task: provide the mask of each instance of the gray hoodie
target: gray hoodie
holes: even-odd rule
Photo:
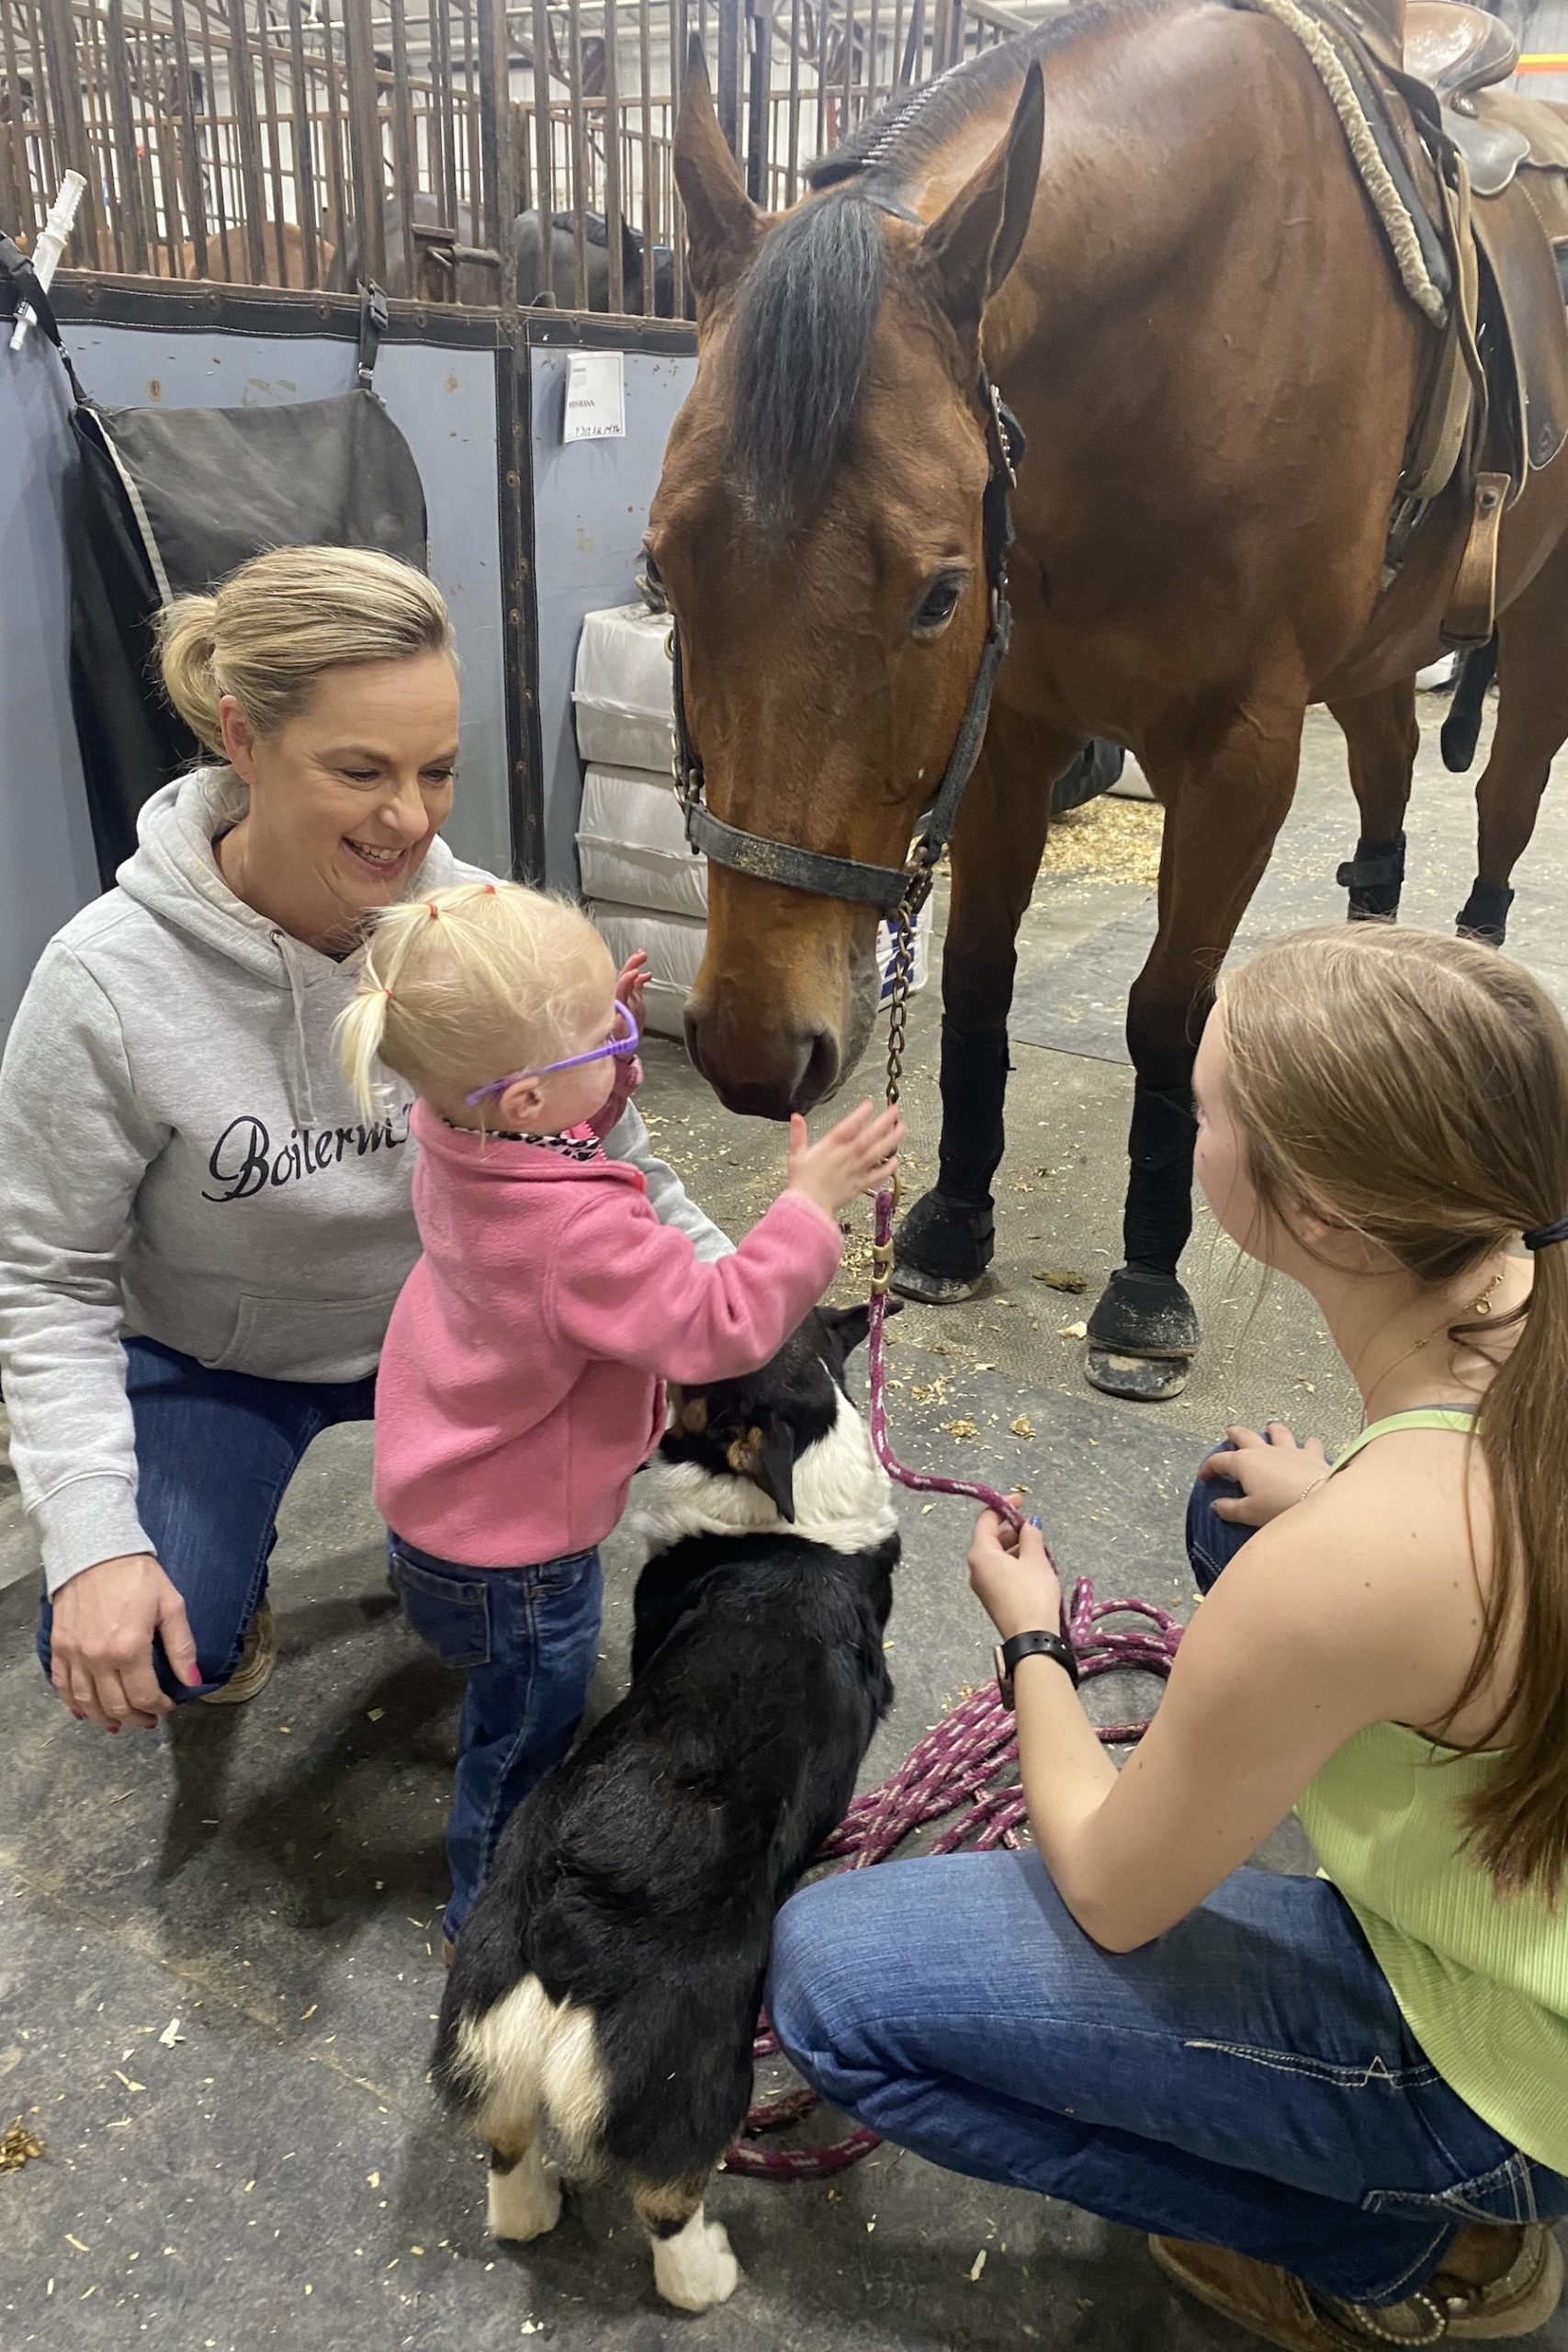
[[[362,1119],[336,1060],[333,1026],[355,987],[363,949],[340,963],[290,938],[232,895],[219,872],[212,842],[245,813],[246,790],[230,768],[199,769],[157,793],[141,813],[139,847],[109,890],[56,934],[37,966],[0,1065],[0,1365],[21,1493],[41,1538],[49,1589],[100,1559],[153,1549],[137,1518],[137,1469],[121,1335],[147,1336],[218,1369],[321,1384],[357,1379],[375,1368],[390,1308],[420,1250],[411,1202],[410,1091],[396,1082],[378,1118]],[[609,1138],[609,1152],[641,1168],[659,1216],[688,1231],[705,1259],[729,1248],[650,1148],[634,1108]],[[436,841],[410,889],[484,877]]]

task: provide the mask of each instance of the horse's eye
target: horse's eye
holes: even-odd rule
[[[649,607],[657,614],[667,614],[670,609],[668,595],[661,572],[651,549],[645,545],[641,552],[638,580],[639,588]]]
[[[934,581],[927,590],[914,616],[913,628],[916,637],[929,639],[938,636],[952,619],[964,583],[961,576],[943,574]]]

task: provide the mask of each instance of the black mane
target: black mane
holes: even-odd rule
[[[1172,0],[1081,0],[1057,19],[972,57],[937,80],[897,96],[810,170],[807,200],[772,229],[742,288],[735,329],[737,387],[729,456],[735,482],[759,521],[785,530],[810,517],[839,460],[862,383],[871,336],[886,288],[886,259],[879,207],[897,209],[899,195],[972,116],[988,109],[998,89],[1017,84],[1030,62],[1124,18],[1165,11]]]
[[[736,325],[737,391],[730,455],[737,485],[761,521],[784,528],[811,511],[840,457],[886,285],[886,250],[876,213],[855,190],[848,189],[826,201],[810,202],[788,216],[768,235],[743,288]]]

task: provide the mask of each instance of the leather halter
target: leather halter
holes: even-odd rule
[[[1021,430],[982,368],[977,389],[989,456],[989,473],[983,499],[983,544],[989,606],[987,631],[968,704],[942,783],[925,816],[923,829],[904,867],[891,867],[822,853],[737,828],[713,815],[704,799],[704,771],[692,742],[686,718],[679,625],[671,627],[676,781],[689,844],[715,864],[759,879],[829,899],[871,905],[912,922],[929,894],[936,866],[950,837],[986,731],[996,677],[1010,639],[1011,616],[1007,592],[1008,559],[1013,538],[1010,497],[1025,446]]]

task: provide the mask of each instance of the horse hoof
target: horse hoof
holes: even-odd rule
[[[1460,935],[1472,938],[1480,943],[1501,948],[1506,943],[1507,920],[1515,894],[1511,888],[1488,884],[1477,878],[1464,908],[1456,916],[1456,930]]]
[[[1201,1336],[1196,1311],[1181,1283],[1173,1275],[1142,1266],[1123,1266],[1111,1275],[1089,1323],[1086,1373],[1092,1385],[1105,1393],[1142,1402],[1164,1402],[1182,1393]]]
[[[934,1187],[915,1203],[897,1230],[892,1285],[903,1297],[931,1305],[953,1304],[974,1296],[994,1253],[994,1222],[990,1207],[976,1207],[951,1198]]]
[[[1101,1393],[1139,1403],[1166,1403],[1179,1396],[1187,1385],[1191,1360],[1185,1358],[1154,1359],[1115,1353],[1090,1346],[1086,1351],[1085,1374],[1089,1385]]]
[[[1353,921],[1392,921],[1397,917],[1404,874],[1405,837],[1403,832],[1390,842],[1370,843],[1364,839],[1359,842],[1355,857],[1341,864],[1337,872],[1337,884],[1348,892],[1348,920]]]
[[[959,1303],[975,1296],[983,1285],[984,1276],[968,1279],[929,1273],[916,1267],[897,1266],[891,1280],[891,1289],[904,1299],[932,1306],[943,1306]]]

